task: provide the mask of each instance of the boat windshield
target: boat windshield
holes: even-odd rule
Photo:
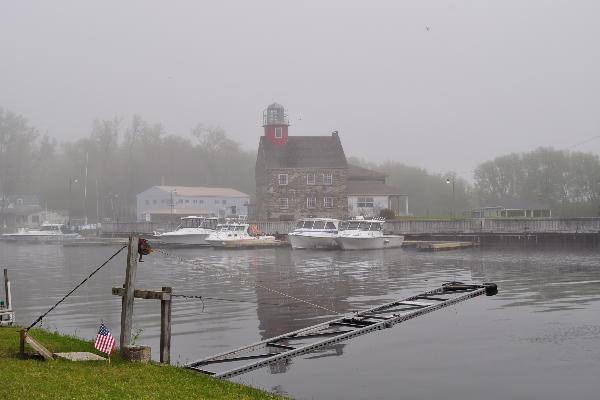
[[[223,231],[243,231],[245,230],[245,226],[243,225],[229,224],[225,224],[227,225],[220,225],[222,226],[218,227],[218,230]]]
[[[382,225],[380,222],[362,221],[344,221],[339,224],[339,231],[348,230],[374,231],[381,231]]]
[[[177,229],[193,228],[197,228],[201,227],[202,223],[204,220],[200,218],[187,218],[182,220],[181,224],[179,225]]]
[[[302,221],[299,221],[297,225],[297,228],[300,229],[313,229],[314,221],[312,220],[306,220]]]
[[[325,223],[324,221],[316,220],[318,221],[314,221],[313,229],[324,229],[325,225]]]
[[[329,221],[326,224],[325,229],[331,229],[335,230],[336,228],[335,224],[333,222]]]
[[[207,229],[213,229],[213,230],[217,227],[218,223],[218,222],[217,218],[207,218],[202,222],[201,227]]]

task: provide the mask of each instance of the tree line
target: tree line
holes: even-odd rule
[[[42,207],[69,212],[74,216],[88,215],[91,220],[110,218],[123,220],[135,218],[136,195],[154,185],[209,186],[231,187],[249,194],[254,194],[254,175],[255,153],[241,148],[239,144],[229,139],[222,128],[200,124],[196,125],[186,137],[167,133],[161,123],[151,123],[136,115],[128,119],[117,117],[105,120],[94,120],[88,138],[62,142],[38,133],[23,117],[0,108],[0,195],[7,197],[16,194],[35,194],[40,198]]]
[[[151,123],[136,115],[130,118],[99,119],[94,121],[86,138],[62,142],[39,133],[24,117],[0,108],[0,196],[19,194],[36,194],[46,209],[69,211],[75,216],[88,215],[92,221],[99,219],[134,219],[137,194],[154,185],[209,186],[231,187],[254,196],[254,173],[256,152],[246,150],[228,137],[223,129],[198,123],[185,137],[167,132],[160,123]],[[541,148],[526,153],[504,155],[478,165],[473,172],[473,180],[469,181],[452,173],[430,173],[425,169],[393,161],[374,163],[350,157],[349,162],[388,174],[387,184],[401,188],[409,197],[409,211],[416,216],[437,217],[462,216],[470,209],[487,206],[549,207],[555,216],[598,216],[600,201],[600,160],[596,154]]]

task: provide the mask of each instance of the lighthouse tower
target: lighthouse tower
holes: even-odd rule
[[[289,122],[283,106],[277,103],[273,103],[267,107],[267,108],[263,113],[263,118],[264,136],[272,143],[276,145],[282,146],[286,144],[288,139],[288,132]]]

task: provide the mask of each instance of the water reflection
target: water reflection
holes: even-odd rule
[[[168,249],[172,255],[153,253],[138,270],[138,287],[152,289],[171,285],[175,293],[205,296],[204,302],[192,299],[175,299],[173,311],[173,361],[181,363],[315,324],[333,318],[336,314],[297,300],[301,299],[339,313],[365,309],[453,280],[497,282],[500,290],[499,295],[489,299],[490,310],[501,319],[524,313],[529,316],[548,314],[566,325],[557,331],[530,334],[523,339],[528,343],[565,343],[562,338],[578,336],[598,342],[599,316],[589,317],[588,312],[598,306],[600,298],[600,269],[597,252],[540,252],[467,250],[443,253],[423,253],[412,250],[390,249],[379,251],[352,252],[334,251],[293,251],[289,249],[270,249],[239,251],[216,251],[209,249]],[[28,324],[44,311],[114,252],[114,248],[63,248],[57,245],[24,245],[0,242],[0,263],[9,268],[18,322]],[[115,335],[119,335],[120,299],[110,294],[110,288],[123,283],[125,256],[121,255],[45,319],[45,327],[93,339],[100,320],[107,322]],[[157,349],[160,323],[158,302],[136,299],[134,325],[143,329],[142,340]],[[352,359],[345,353],[355,342],[349,341],[306,356],[315,363],[332,358]],[[288,371],[295,361],[271,365],[270,372],[279,376]],[[564,320],[585,312],[586,323],[574,323]],[[298,299],[282,296],[274,291],[282,292]]]

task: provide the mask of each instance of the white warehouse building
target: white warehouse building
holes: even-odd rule
[[[234,215],[247,215],[250,196],[235,189],[227,188],[204,187],[166,186],[154,186],[136,195],[137,203],[136,213],[138,222],[158,222],[171,221],[188,215],[224,217]]]

